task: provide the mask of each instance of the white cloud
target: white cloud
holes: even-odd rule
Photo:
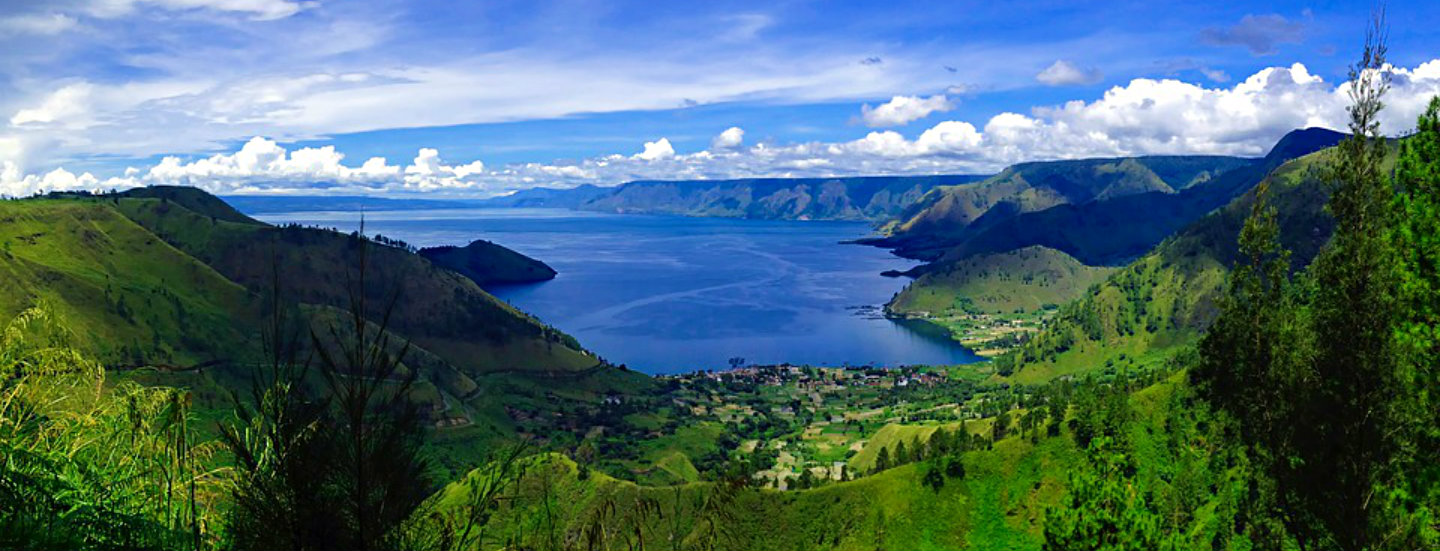
[[[141,6],[149,6],[170,10],[208,10],[220,12],[231,12],[245,14],[256,20],[269,20],[285,18],[317,5],[315,1],[269,0],[88,0],[84,9],[92,16],[110,18],[128,15]]]
[[[11,125],[18,126],[30,124],[49,124],[79,118],[88,113],[88,106],[93,88],[90,84],[82,82],[64,86],[48,96],[37,106],[17,111],[10,119]]]
[[[716,150],[731,149],[738,147],[743,143],[745,131],[738,127],[730,127],[722,132],[712,139],[711,148]]]
[[[653,161],[671,158],[675,156],[675,151],[667,138],[662,138],[653,142],[646,142],[641,153],[635,154],[633,158],[648,161]]]
[[[24,197],[43,192],[80,190],[95,191],[107,189],[123,189],[141,185],[135,178],[117,178],[99,179],[89,172],[77,175],[63,168],[57,168],[43,174],[23,174],[18,165],[12,161],[2,161],[0,165],[0,197]]]
[[[869,104],[862,106],[862,119],[868,127],[885,127],[902,126],[914,121],[924,118],[935,112],[943,112],[952,110],[955,105],[944,95],[935,95],[928,98],[923,98],[916,96],[895,96],[890,101],[872,108]]]
[[[56,35],[74,28],[78,22],[74,17],[60,13],[37,13],[17,15],[0,19],[0,32],[4,32],[28,35]]]
[[[1085,85],[1099,83],[1103,78],[1103,74],[1096,68],[1082,68],[1068,61],[1062,59],[1056,61],[1035,76],[1036,80],[1046,85],[1053,86]]]
[[[956,120],[941,121],[912,138],[893,130],[873,131],[854,141],[743,145],[738,127],[722,133],[707,151],[677,152],[667,138],[645,143],[641,154],[601,156],[557,164],[530,163],[491,167],[478,161],[457,165],[445,164],[438,149],[422,148],[406,167],[392,165],[382,158],[372,158],[357,167],[345,164],[345,155],[331,146],[288,150],[269,138],[253,138],[234,152],[188,161],[169,156],[147,170],[127,171],[123,178],[104,179],[57,169],[41,175],[25,175],[14,160],[26,151],[24,143],[0,135],[0,195],[25,195],[41,189],[111,187],[165,183],[194,185],[222,193],[421,193],[461,196],[489,196],[537,186],[568,187],[587,183],[612,185],[639,179],[709,179],[750,177],[962,173],[989,173],[1022,161],[1152,154],[1217,154],[1259,156],[1292,129],[1315,126],[1342,129],[1346,123],[1347,86],[1330,84],[1298,64],[1264,69],[1229,87],[1213,88],[1173,79],[1139,79],[1109,89],[1097,99],[1033,109],[1030,113],[1001,113],[980,124]],[[1387,134],[1408,132],[1431,97],[1440,94],[1440,59],[1409,69],[1397,68],[1381,119]]]

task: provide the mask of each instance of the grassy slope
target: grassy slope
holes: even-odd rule
[[[1039,549],[1042,509],[1063,496],[1061,473],[1078,456],[1068,439],[1054,438],[1035,444],[1018,439],[1003,440],[992,450],[966,454],[967,478],[950,480],[937,492],[921,484],[925,465],[910,464],[851,481],[800,491],[747,490],[737,497],[725,532],[717,538],[717,549]],[[704,481],[668,487],[644,486],[591,471],[585,480],[579,480],[574,462],[553,454],[531,468],[512,499],[505,502],[487,525],[488,548],[496,548],[495,541],[519,537],[543,547],[553,525],[556,540],[584,530],[605,509],[604,523],[612,535],[632,530],[638,502],[652,499],[661,512],[644,524],[649,549],[700,548],[706,523],[699,507],[714,486]],[[468,479],[449,486],[438,495],[442,510],[462,503],[469,491]],[[547,501],[551,514],[544,512]]]
[[[866,440],[864,446],[848,460],[847,467],[851,472],[866,473],[873,469],[880,449],[888,449],[893,453],[902,441],[911,450],[916,442],[927,442],[938,429],[943,427],[950,431],[957,431],[962,427],[962,423],[945,423],[920,425],[888,424],[882,427]],[[993,418],[968,420],[963,426],[969,434],[989,435],[993,424]]]
[[[204,264],[165,242],[107,205],[63,199],[36,199],[0,202],[0,277],[7,282],[0,294],[0,316],[10,316],[42,299],[52,301],[78,335],[77,344],[111,367],[144,363],[186,366],[230,358],[236,350],[243,350],[250,339],[249,296],[245,290]]]
[[[1069,473],[1081,468],[1084,457],[1067,428],[1056,437],[1013,435],[994,444],[993,449],[967,452],[963,458],[966,474],[963,479],[949,478],[938,492],[921,483],[929,463],[908,464],[852,480],[799,491],[748,490],[739,494],[730,510],[729,531],[717,540],[716,549],[1039,549],[1043,541],[1044,510],[1065,499]],[[633,532],[638,503],[652,501],[660,510],[642,523],[648,549],[701,548],[706,525],[700,505],[715,488],[711,482],[696,482],[664,487],[639,485],[594,472],[582,481],[573,462],[559,455],[540,456],[485,528],[490,550],[500,541],[519,540],[522,545],[543,548],[552,530],[559,541],[598,523],[613,535]],[[1166,440],[1171,412],[1186,375],[1181,372],[1133,394],[1129,400],[1137,419],[1126,428],[1137,459],[1136,478],[1146,485],[1170,484],[1176,477],[1173,453],[1195,453]],[[435,497],[442,511],[452,510],[463,500],[471,483],[469,479],[450,485]],[[892,435],[917,435],[935,427],[890,425],[880,432]],[[1194,514],[1207,519],[1216,502],[1202,502]],[[611,547],[625,547],[614,539]],[[871,442],[885,438],[878,433]],[[544,515],[547,501],[551,515]]]
[[[419,256],[397,248],[372,245],[369,277],[370,299],[378,306],[392,289],[401,297],[391,320],[391,329],[473,377],[486,373],[512,371],[575,371],[595,367],[598,361],[582,351],[574,340],[485,293],[472,281],[456,273],[436,267]],[[257,293],[264,293],[273,283],[273,265],[282,266],[282,291],[302,303],[348,308],[347,275],[354,272],[355,241],[348,236],[324,230],[225,221],[186,209],[177,202],[143,198],[123,198],[114,203],[123,213],[176,247],[205,262],[230,279]]]
[[[112,197],[32,199],[0,202],[0,277],[7,283],[0,291],[0,314],[12,315],[42,299],[51,302],[77,335],[76,344],[110,367],[163,366],[119,373],[116,377],[154,385],[183,386],[193,390],[202,418],[212,422],[228,417],[229,391],[248,388],[248,363],[259,355],[260,299],[269,285],[272,254],[285,266],[284,282],[318,320],[336,319],[345,303],[343,289],[351,240],[347,236],[309,229],[272,227],[253,221],[197,189],[147,188]],[[432,443],[444,468],[460,473],[482,460],[483,442],[515,437],[507,407],[519,404],[547,412],[559,400],[597,403],[605,393],[643,390],[653,383],[641,374],[594,366],[598,363],[569,338],[484,293],[469,280],[399,249],[375,246],[373,264],[382,279],[400,280],[406,300],[392,327],[402,336],[418,334],[406,364],[422,371],[415,397],[433,409],[434,419],[460,421],[435,433]],[[214,362],[221,367],[174,371],[162,367],[189,367]],[[447,333],[432,329],[439,324],[453,324]]]
[[[1120,360],[1145,363],[1162,359],[1175,347],[1194,342],[1215,316],[1215,301],[1223,286],[1226,272],[1235,259],[1237,235],[1254,202],[1253,189],[1225,207],[1205,217],[1114,274],[1079,300],[1065,306],[1047,328],[1017,351],[1015,381],[1025,383],[1041,382],[1059,376],[1086,371]],[[1294,252],[1292,259],[1297,267],[1308,263],[1327,239],[1332,225],[1322,208],[1327,195],[1316,173],[1327,153],[1322,151],[1283,165],[1269,176],[1272,204],[1278,209],[1283,243]]]
[[[1018,310],[1035,311],[1046,305],[1059,305],[1079,297],[1090,286],[1104,279],[1112,270],[1106,268],[1085,266],[1065,253],[1044,247],[1030,247],[1004,253],[981,255],[935,267],[922,275],[904,289],[887,306],[887,311],[899,314],[916,314],[951,315],[961,313],[1010,313]]]

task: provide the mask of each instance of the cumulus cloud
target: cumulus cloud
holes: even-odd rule
[[[730,127],[722,132],[712,139],[711,145],[711,149],[718,150],[732,149],[738,147],[743,143],[744,137],[744,130],[738,127]]]
[[[491,167],[478,161],[449,165],[436,149],[424,148],[404,167],[374,157],[357,166],[345,163],[345,155],[331,146],[288,149],[267,138],[252,138],[235,152],[188,161],[168,156],[154,166],[106,179],[56,169],[44,174],[26,175],[15,162],[3,160],[21,148],[0,135],[0,195],[26,195],[40,190],[106,188],[153,184],[190,184],[223,193],[425,193],[460,196],[490,196],[532,187],[571,187],[582,184],[612,185],[638,179],[700,179],[901,174],[987,173],[1024,161],[1154,154],[1214,154],[1256,156],[1264,154],[1285,132],[1314,125],[1342,130],[1346,124],[1347,85],[1327,83],[1300,64],[1264,69],[1229,87],[1210,87],[1174,79],[1139,79],[1108,89],[1100,98],[995,115],[981,124],[956,120],[942,121],[912,137],[893,130],[876,130],[851,141],[744,145],[738,127],[722,133],[707,151],[677,152],[667,138],[645,143],[641,154],[608,155],[564,163],[528,163]],[[1409,69],[1393,68],[1393,86],[1381,116],[1382,128],[1391,135],[1409,131],[1431,97],[1440,94],[1440,59]]]
[[[11,117],[10,124],[17,126],[32,124],[50,124],[80,117],[88,113],[88,105],[93,88],[90,84],[82,82],[64,86],[46,97],[38,106],[19,110]]]
[[[443,191],[485,191],[477,177],[486,173],[484,162],[478,160],[465,164],[451,165],[443,161],[437,148],[421,148],[408,166],[402,167],[389,164],[385,158],[373,156],[356,168],[344,164],[345,155],[332,146],[299,148],[291,152],[271,139],[256,137],[248,141],[235,153],[217,155],[189,162],[173,156],[166,157],[135,181],[146,184],[192,185],[220,193],[267,191],[294,191],[298,189],[342,189],[366,191],[393,190],[416,192]]]
[[[671,144],[667,138],[662,138],[653,142],[646,142],[641,153],[636,154],[633,158],[648,161],[653,161],[671,158],[675,156],[675,151]]]
[[[24,174],[14,161],[2,161],[0,165],[0,197],[23,197],[41,192],[82,190],[119,189],[134,187],[141,184],[135,179],[130,177],[101,179],[89,173],[77,175],[63,168],[57,168],[43,174]]]
[[[1085,85],[1099,83],[1103,78],[1103,74],[1096,68],[1082,68],[1068,61],[1062,59],[1056,61],[1036,75],[1036,80],[1050,86]]]
[[[914,121],[924,118],[935,112],[944,112],[954,109],[953,103],[944,95],[936,95],[926,98],[915,96],[894,96],[890,101],[872,108],[869,104],[862,106],[862,120],[869,127],[885,127],[902,126]]]
[[[1239,23],[1229,27],[1204,29],[1200,35],[1201,41],[1206,44],[1218,46],[1242,46],[1248,49],[1252,55],[1261,56],[1277,54],[1277,44],[1294,44],[1302,41],[1304,34],[1304,23],[1292,21],[1278,14],[1258,15],[1251,14],[1243,17]]]

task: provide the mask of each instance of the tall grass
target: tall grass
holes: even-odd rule
[[[206,467],[216,449],[213,444],[196,444],[189,394],[173,388],[148,388],[130,383],[106,385],[104,368],[72,347],[73,336],[46,304],[24,311],[7,324],[0,338],[0,548],[51,549],[129,548],[198,549],[212,546],[217,528],[214,508],[220,478]]]

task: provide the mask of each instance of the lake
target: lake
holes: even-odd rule
[[[839,243],[869,234],[869,225],[857,222],[767,221],[594,213],[559,209],[449,209],[366,212],[366,232],[401,239],[415,246],[460,245],[484,238],[546,262],[560,273],[552,282],[488,288],[494,295],[576,337],[583,345],[611,362],[654,374],[727,367],[730,357],[757,364],[856,365],[958,364],[980,359],[930,325],[884,319],[880,309],[908,280],[879,276],[884,270],[909,268],[915,264],[877,248]],[[256,215],[267,222],[317,225],[351,231],[358,227],[358,212],[299,212]]]

